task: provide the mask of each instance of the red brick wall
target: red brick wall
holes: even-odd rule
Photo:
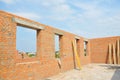
[[[74,68],[74,59],[73,55],[72,42],[75,38],[76,35],[75,35],[71,33],[67,32],[41,24],[37,22],[20,17],[7,13],[3,11],[0,11],[0,80],[39,80],[43,78],[57,74],[57,73],[66,71]],[[28,58],[22,59],[18,53],[16,49],[16,31],[17,23],[16,23],[11,19],[14,17],[16,17],[39,25],[45,27],[45,29],[38,31],[37,32],[37,56],[34,58]],[[54,40],[54,35],[56,31],[58,32],[62,32],[63,34],[63,35],[60,41],[61,45],[61,59],[62,65],[61,70],[59,67],[56,59],[55,58],[55,54],[54,45],[55,47]],[[88,56],[84,56],[84,49],[83,44],[84,38],[82,37],[80,37],[79,45],[79,51],[81,63],[83,65],[90,63],[90,46],[88,46]]]
[[[113,37],[101,38],[91,39],[90,41],[91,55],[91,62],[94,63],[108,63],[108,44],[110,43],[115,45],[116,47],[116,42],[119,38],[120,40],[120,36],[115,36],[117,37]]]

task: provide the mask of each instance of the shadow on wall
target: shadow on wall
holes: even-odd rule
[[[107,54],[105,63],[109,63],[109,58],[108,60],[109,54],[109,45],[107,48]]]

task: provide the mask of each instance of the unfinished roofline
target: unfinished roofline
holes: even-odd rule
[[[120,36],[106,36],[108,37],[104,37],[92,38],[89,40],[101,39],[112,38],[120,37]]]
[[[22,20],[29,22],[30,24],[31,22],[37,25],[37,26],[40,26],[39,28],[34,28],[35,27],[29,26],[29,25],[21,24],[16,22],[18,24],[18,26],[26,27],[27,28],[38,30],[38,29],[44,29],[49,26],[50,28],[57,29],[59,32],[54,31],[55,34],[57,34],[57,35],[61,35],[61,36],[64,35],[64,32],[66,32],[75,35],[74,33],[68,31],[62,30],[63,29],[55,28],[55,27],[49,25],[43,24],[33,20],[21,16],[18,16],[18,15],[12,13],[6,12],[6,11],[0,10],[0,15],[2,13],[5,13],[1,15],[6,16],[6,15],[4,15],[4,14],[7,14],[7,16],[9,16],[12,17],[13,22],[15,22],[14,20],[14,18],[18,18]],[[84,36],[80,36],[80,38],[84,38]],[[40,28],[40,27],[42,27],[42,28]],[[63,31],[64,31],[64,32]],[[79,35],[78,36],[79,36]]]

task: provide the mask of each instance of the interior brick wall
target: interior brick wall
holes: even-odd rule
[[[55,75],[61,72],[68,71],[66,70],[74,69],[74,65],[76,64],[73,54],[74,54],[72,46],[72,41],[75,40],[75,36],[77,36],[77,35],[54,28],[50,26],[45,25],[31,20],[14,15],[3,11],[0,11],[0,80],[39,80],[50,76]],[[37,56],[34,58],[21,58],[16,49],[16,28],[18,24],[13,21],[12,18],[17,18],[36,24],[42,26],[44,26],[45,29],[41,30],[37,30]],[[88,64],[91,62],[90,59],[91,54],[90,47],[90,43],[88,39],[88,55],[86,56],[84,56],[84,46],[83,41],[84,43],[84,37],[79,36],[80,39],[79,44],[79,50],[80,60],[82,65]],[[63,35],[60,41],[61,45],[60,47],[61,49],[61,61],[62,65],[61,68],[59,68],[58,63],[55,57],[55,49],[54,36],[56,31],[59,32],[63,33]],[[95,54],[94,51],[93,54]],[[93,41],[92,42],[93,44]],[[93,50],[93,47],[92,48]]]
[[[116,42],[119,38],[120,41],[120,36],[114,36],[116,37],[111,37],[101,38],[91,39],[90,42],[91,46],[90,44],[91,52],[91,62],[94,63],[108,63],[108,45],[110,44],[114,44],[116,48]]]

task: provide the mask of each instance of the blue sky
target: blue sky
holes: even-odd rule
[[[36,30],[31,29],[22,27],[21,26],[17,26],[17,32],[16,37],[16,41],[17,45],[16,43],[16,48],[18,51],[29,52],[36,52],[36,44],[37,46],[36,41]]]
[[[63,30],[68,31],[75,34],[86,37],[87,38],[107,37],[110,36],[120,36],[120,0],[0,0],[0,9],[3,10],[28,18],[39,22],[44,24],[52,26]]]

